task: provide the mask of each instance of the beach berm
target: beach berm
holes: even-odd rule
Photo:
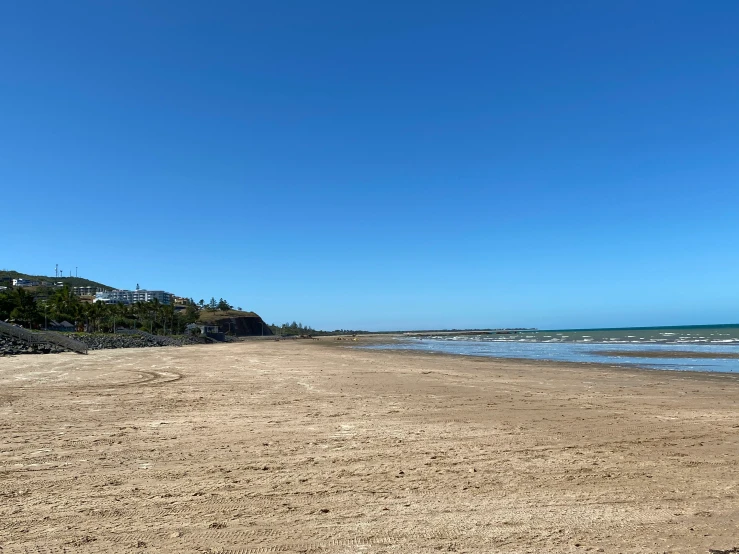
[[[213,345],[90,351],[90,355],[60,354],[0,358],[0,546],[4,552],[203,552],[316,552],[325,553],[518,552],[706,553],[739,547],[739,380],[736,375],[626,369],[595,365],[506,360],[354,348],[370,338],[356,341],[252,341]]]

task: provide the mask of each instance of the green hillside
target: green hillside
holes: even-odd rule
[[[61,282],[67,284],[71,287],[84,286],[91,286],[112,289],[117,288],[80,277],[55,277],[36,275],[31,275],[9,270],[0,270],[0,286],[10,286],[13,279],[21,278],[36,281],[46,281],[52,283]]]
[[[203,323],[212,323],[227,318],[250,317],[259,317],[255,312],[235,310],[236,309],[224,310],[216,310],[204,309],[199,311],[199,321]]]

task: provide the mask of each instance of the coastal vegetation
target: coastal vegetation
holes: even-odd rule
[[[127,304],[110,304],[103,302],[93,302],[91,297],[81,297],[72,292],[72,287],[95,287],[106,290],[115,288],[92,280],[75,277],[56,277],[36,276],[9,270],[0,270],[0,277],[0,300],[0,321],[9,321],[30,329],[53,329],[53,323],[69,322],[75,331],[83,331],[95,333],[111,333],[120,328],[143,330],[155,334],[183,334],[188,324],[218,324],[228,319],[247,318],[259,318],[253,334],[271,334],[285,336],[298,336],[303,335],[320,336],[367,333],[359,330],[337,329],[332,331],[320,330],[296,321],[268,325],[262,322],[257,314],[232,305],[226,299],[213,296],[208,300],[181,299],[177,306],[162,304],[157,300]],[[24,279],[40,283],[36,286],[12,287],[12,279]]]
[[[71,287],[91,287],[107,290],[115,288],[92,280],[75,277],[52,277],[31,275],[11,270],[0,270],[0,320],[14,323],[30,329],[53,329],[57,323],[68,322],[72,326],[64,329],[97,333],[110,333],[122,328],[143,330],[155,334],[183,334],[188,324],[213,322],[223,318],[260,317],[253,312],[246,312],[234,307],[226,299],[213,297],[209,300],[180,299],[178,305],[165,304],[155,299],[149,302],[136,302],[132,304],[96,302],[90,297],[81,297],[74,293]],[[24,279],[39,284],[32,286],[12,286],[13,279]]]
[[[284,323],[279,326],[273,323],[268,326],[271,330],[273,334],[286,336],[295,335],[304,335],[325,334],[325,332],[316,330],[309,326],[305,326],[301,323],[294,322],[290,323]]]
[[[318,330],[294,321],[290,323],[283,323],[282,325],[270,324],[269,327],[275,335],[291,336],[296,335],[326,336],[337,335],[362,334],[367,334],[370,332],[359,330],[337,329],[332,331]]]
[[[174,306],[162,304],[156,299],[150,302],[137,302],[131,305],[117,304],[106,304],[102,302],[84,302],[72,292],[67,284],[48,293],[35,295],[23,288],[17,287],[0,292],[0,320],[7,320],[31,329],[46,329],[53,322],[70,322],[77,331],[112,333],[115,328],[139,329],[158,334],[180,334],[184,332],[186,325],[198,321],[199,311],[194,303],[187,306],[184,311],[177,311]]]

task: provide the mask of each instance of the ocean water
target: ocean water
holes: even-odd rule
[[[514,334],[443,334],[424,336],[410,335],[402,337],[389,344],[365,346],[370,348],[411,350],[475,356],[597,363],[632,366],[653,369],[739,373],[739,359],[704,357],[716,354],[739,354],[739,325],[717,326],[575,330],[537,331],[519,331]],[[646,357],[638,355],[644,352],[675,352],[688,353],[688,357]],[[701,357],[689,358],[691,352],[701,353]]]

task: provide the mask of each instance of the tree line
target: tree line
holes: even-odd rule
[[[206,310],[217,311],[225,311],[232,310],[235,308],[222,298],[220,298],[217,302],[213,296],[207,304],[204,299],[200,299],[197,305],[200,309]],[[241,311],[243,309],[238,306],[237,310]],[[190,299],[190,302],[194,304],[194,300]]]
[[[0,320],[13,322],[32,329],[46,329],[51,321],[67,321],[73,324],[77,331],[100,332],[113,332],[115,328],[123,328],[138,329],[157,334],[183,334],[187,324],[197,322],[199,318],[199,310],[194,301],[190,300],[184,311],[175,311],[174,306],[162,304],[156,299],[149,302],[138,302],[129,305],[98,302],[90,303],[83,302],[73,293],[67,284],[45,297],[35,297],[22,288],[18,287],[0,292]]]
[[[305,326],[301,323],[294,322],[290,323],[285,323],[281,325],[272,324],[268,325],[269,327],[275,335],[317,335],[321,336],[332,335],[342,335],[367,333],[367,331],[341,329],[337,329],[333,331],[317,330],[309,326]]]
[[[129,305],[83,302],[66,284],[46,295],[42,293],[35,296],[21,287],[11,288],[0,292],[0,320],[12,322],[31,329],[47,329],[52,321],[72,323],[77,331],[109,333],[118,328],[138,329],[157,334],[183,334],[188,324],[198,322],[201,310],[214,311],[226,311],[234,309],[226,300],[213,297],[207,302],[203,299],[196,302],[191,298],[185,301],[186,310],[175,310],[173,305],[162,304],[156,299],[149,302],[138,302]],[[363,332],[339,329],[334,331],[321,331],[294,321],[278,325],[274,323],[268,326],[275,335],[313,335],[354,334]]]
[[[285,323],[281,325],[277,325],[273,323],[268,326],[274,335],[309,335],[318,334],[323,333],[314,329],[309,326],[305,326],[301,323],[294,322],[290,323]]]

